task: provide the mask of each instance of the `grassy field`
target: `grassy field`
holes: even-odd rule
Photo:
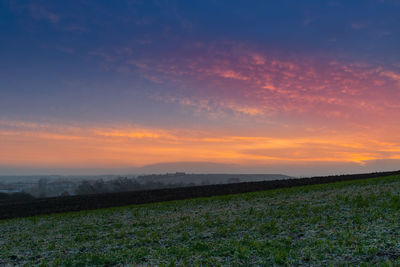
[[[258,266],[283,265],[295,266],[304,265],[319,266],[323,265],[400,266],[400,176],[293,188],[226,196],[159,203],[89,211],[75,212],[0,221],[0,264],[67,266],[102,265],[159,265],[164,266],[191,265],[254,265]]]

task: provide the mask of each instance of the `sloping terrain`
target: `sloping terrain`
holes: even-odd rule
[[[350,265],[400,264],[400,175],[387,177],[290,188],[234,195],[166,202],[89,211],[74,212],[0,221],[0,264],[37,265],[41,263],[52,265],[111,265],[115,264],[164,265],[312,265],[317,266],[344,263]]]
[[[394,175],[400,175],[400,171],[390,171],[392,172],[370,173],[319,177],[283,179],[264,181],[231,183],[227,184],[213,184],[198,186],[183,186],[160,189],[116,192],[112,193],[87,194],[72,196],[51,197],[32,199],[18,199],[14,198],[4,202],[0,201],[0,219],[7,219],[40,215],[45,214],[60,213],[72,211],[76,211],[124,206],[134,204],[143,204],[176,200],[181,200],[202,197],[208,197],[232,194],[245,193],[291,187],[329,183],[343,181],[347,181],[380,177]]]

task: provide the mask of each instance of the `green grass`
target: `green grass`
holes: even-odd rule
[[[228,266],[245,265],[268,266],[272,265],[309,266],[331,265],[336,266],[400,266],[400,175],[381,178],[301,187],[235,195],[131,206],[91,211],[74,212],[0,221],[0,264],[57,266],[130,265],[168,266],[183,265],[190,266],[197,265]]]

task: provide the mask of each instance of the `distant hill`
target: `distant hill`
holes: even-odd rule
[[[136,169],[135,170],[136,173],[156,174],[169,173],[181,172],[192,173],[206,173],[204,174],[213,173],[237,173],[241,166],[234,164],[230,164],[207,162],[171,162],[169,163],[160,163],[147,165]]]
[[[147,181],[151,181],[156,183],[167,184],[181,184],[186,185],[190,184],[194,185],[217,184],[260,181],[279,180],[284,179],[288,179],[293,178],[287,175],[277,174],[209,174],[188,174],[181,172],[176,173],[172,173],[160,175],[145,175],[138,177],[138,182],[144,183]]]
[[[108,167],[102,166],[87,168],[46,168],[20,167],[0,166],[0,176],[39,176],[48,175],[55,176],[59,175],[68,176],[90,176],[121,175],[126,176],[148,174],[157,174],[181,172],[192,173],[215,174],[233,173],[237,174],[246,173],[250,174],[267,173],[281,173],[296,177],[304,177],[334,175],[364,173],[390,171],[399,169],[400,163],[400,159],[383,159],[381,160],[369,160],[361,162],[298,162],[278,163],[260,164],[256,165],[216,163],[214,162],[181,162],[159,163],[142,166],[120,167]]]

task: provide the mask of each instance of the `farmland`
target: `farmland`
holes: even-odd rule
[[[0,264],[81,266],[88,265],[180,265],[315,265],[357,265],[366,266],[379,264],[388,266],[400,264],[400,175],[387,177],[298,187],[232,195],[111,208],[99,210],[64,213],[0,221]]]

